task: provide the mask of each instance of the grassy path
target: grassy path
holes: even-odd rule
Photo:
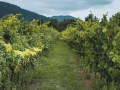
[[[34,79],[35,77],[38,83],[34,83],[34,80],[33,82],[30,86],[29,90],[91,90],[86,88],[85,87],[81,82],[81,79],[80,72],[79,68],[77,64],[78,56],[71,50],[67,44],[61,41],[57,41],[54,46],[55,47],[53,47],[49,50],[47,55],[43,57],[42,58],[42,64],[40,64],[36,67],[39,69],[35,72]]]

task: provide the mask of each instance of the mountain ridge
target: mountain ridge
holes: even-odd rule
[[[40,15],[34,12],[24,9],[23,9],[20,7],[16,5],[12,4],[11,4],[7,2],[0,1],[0,18],[6,15],[11,14],[19,14],[17,13],[23,14],[21,15],[25,18],[23,19],[30,21],[34,19],[38,19],[42,18],[46,21],[50,20],[49,19],[49,18],[43,15]]]
[[[63,19],[77,19],[75,17],[68,15],[61,15],[49,17],[42,15],[36,13],[22,8],[14,4],[11,4],[7,2],[0,1],[0,18],[1,18],[6,15],[11,14],[19,14],[17,13],[23,14],[21,15],[25,18],[23,19],[30,21],[34,19],[41,19],[41,18],[45,20],[43,21],[49,21],[51,19],[57,19],[58,22],[61,22],[65,20]]]
[[[56,19],[60,22],[64,21],[66,19],[77,19],[75,17],[68,15],[60,15],[56,16],[52,16],[51,19]]]

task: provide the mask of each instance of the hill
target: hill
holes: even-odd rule
[[[10,14],[14,14],[21,13],[25,20],[26,20],[30,21],[34,19],[38,19],[42,18],[46,21],[50,20],[49,19],[48,17],[41,15],[38,14],[24,9],[20,8],[19,6],[8,3],[0,1],[0,18],[6,15]]]
[[[53,19],[57,19],[59,23],[60,22],[61,22],[65,20],[66,19],[77,19],[75,17],[67,15],[65,16],[62,15],[58,16],[53,16],[49,18]]]

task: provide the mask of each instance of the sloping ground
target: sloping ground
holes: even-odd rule
[[[42,57],[41,60],[41,62],[35,67],[37,68],[36,72],[33,72],[34,78],[34,79],[31,83],[29,87],[29,90],[91,90],[88,86],[87,84],[86,86],[84,82],[83,84],[82,76],[84,74],[80,74],[80,69],[77,63],[78,59],[78,57],[69,47],[65,42],[61,41],[57,41],[53,47],[48,51],[47,55]]]

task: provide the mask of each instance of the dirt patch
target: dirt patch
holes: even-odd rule
[[[85,84],[83,85],[89,88],[91,88],[91,80],[90,76],[86,75],[84,71],[82,70],[80,70],[80,75],[82,79],[82,83]]]
[[[28,88],[28,90],[39,90],[39,83],[34,80],[30,83],[30,84]]]

